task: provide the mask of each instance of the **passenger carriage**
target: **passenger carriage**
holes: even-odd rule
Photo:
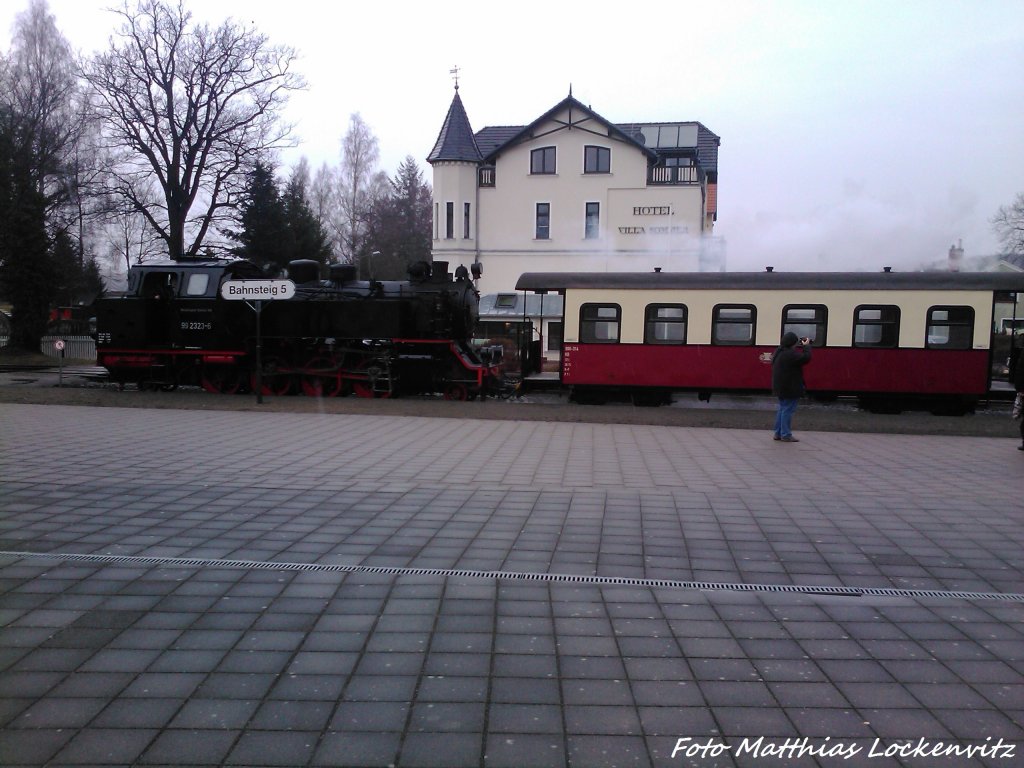
[[[705,399],[713,392],[764,392],[770,388],[770,357],[786,330],[813,339],[814,360],[804,373],[809,394],[824,398],[855,394],[873,409],[893,410],[913,404],[961,412],[969,410],[990,391],[996,310],[1001,303],[1013,303],[1024,288],[1024,275],[997,273],[763,273],[525,273],[517,282],[517,290],[561,293],[564,297],[561,379],[581,402],[624,393],[645,404],[664,402],[672,391],[696,391]]]

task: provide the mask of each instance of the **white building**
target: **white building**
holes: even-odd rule
[[[525,272],[606,271],[724,271],[724,247],[712,234],[717,215],[717,171],[719,138],[699,122],[613,124],[570,95],[528,125],[487,127],[474,134],[456,86],[455,96],[428,161],[433,168],[433,258],[455,267],[477,264],[483,271],[477,287],[482,294],[513,291],[519,275]]]

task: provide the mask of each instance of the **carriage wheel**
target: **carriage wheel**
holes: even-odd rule
[[[269,357],[263,361],[262,384],[262,395],[269,395],[283,396],[291,394],[295,382],[292,374],[278,371],[283,365],[283,360],[275,357]],[[256,391],[257,385],[256,373],[254,371],[250,378],[252,391]]]
[[[459,383],[449,383],[444,390],[444,399],[452,401],[465,401],[471,398],[466,385]]]
[[[390,398],[392,394],[389,370],[385,360],[381,358],[370,358],[361,363],[358,367],[360,373],[367,376],[367,380],[357,380],[352,383],[353,391],[357,397],[366,398]]]
[[[329,357],[316,357],[309,361],[304,367],[309,370],[332,371],[335,373],[306,373],[301,380],[301,385],[304,395],[312,397],[335,397],[343,394],[345,390],[345,383],[337,369],[336,361]]]
[[[201,380],[202,389],[212,393],[231,394],[239,392],[242,386],[242,377],[237,369],[227,366],[208,366],[203,369]]]

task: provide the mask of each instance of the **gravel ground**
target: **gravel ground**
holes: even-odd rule
[[[710,403],[699,402],[695,394],[679,393],[673,406],[646,408],[627,404],[579,405],[568,402],[564,393],[553,391],[537,392],[506,401],[449,402],[439,398],[415,397],[386,400],[369,400],[352,397],[323,399],[266,396],[260,405],[253,394],[229,396],[209,394],[197,388],[183,388],[174,392],[142,392],[130,386],[123,391],[96,379],[97,369],[79,366],[67,366],[61,387],[59,375],[51,359],[47,368],[0,372],[0,403],[35,403],[113,407],[383,415],[592,423],[611,423],[763,430],[767,433],[772,427],[774,403],[770,397],[714,395]],[[976,436],[1018,438],[1018,424],[1009,417],[1009,402],[993,402],[972,415],[953,417],[914,412],[893,415],[868,413],[844,402],[826,405],[804,401],[794,419],[794,431],[819,431]]]

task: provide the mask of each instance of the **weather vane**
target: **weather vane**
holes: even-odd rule
[[[459,76],[459,68],[456,64],[450,71],[450,73],[453,77],[456,92],[459,88],[458,78]]]

